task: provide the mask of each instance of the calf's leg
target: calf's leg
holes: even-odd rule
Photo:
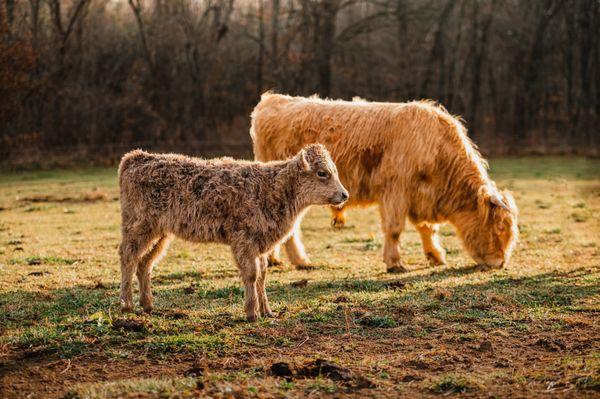
[[[136,234],[132,232],[128,232],[124,231],[121,243],[119,249],[121,264],[121,278],[120,305],[122,312],[131,312],[133,309],[133,301],[132,284],[133,274],[136,272],[141,259],[148,250],[148,248],[153,240],[152,236],[148,234]]]
[[[263,255],[258,258],[259,266],[259,270],[260,274],[257,280],[257,289],[259,304],[259,309],[261,316],[266,317],[272,317],[273,314],[270,308],[266,292],[266,277],[268,266],[268,261],[264,255]]]
[[[390,199],[382,201],[379,208],[382,220],[382,227],[384,234],[384,246],[383,255],[387,268],[387,273],[400,273],[408,271],[401,262],[399,248],[400,236],[405,226],[406,213],[404,205]]]
[[[144,311],[150,313],[153,309],[153,297],[151,289],[151,275],[154,264],[156,264],[164,254],[169,245],[170,239],[168,236],[161,236],[152,249],[143,256],[138,265],[137,274],[140,290],[140,305],[143,307]]]
[[[446,264],[445,255],[445,251],[440,242],[438,233],[439,231],[439,225],[425,222],[416,224],[414,224],[421,237],[424,252],[430,263],[435,266]]]
[[[259,303],[258,298],[257,283],[260,273],[260,268],[258,256],[249,256],[248,252],[241,249],[231,247],[240,272],[241,278],[244,284],[245,296],[245,310],[248,321],[255,322],[259,317]]]

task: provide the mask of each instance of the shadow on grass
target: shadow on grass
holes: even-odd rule
[[[444,288],[441,294],[436,293],[436,287],[427,285],[441,280],[478,272],[478,268],[470,267],[463,269],[439,269],[425,275],[400,277],[387,280],[355,279],[310,282],[304,287],[293,287],[286,283],[272,282],[267,287],[270,300],[278,304],[273,310],[283,312],[281,326],[292,326],[299,322],[308,325],[312,334],[325,336],[339,331],[342,335],[347,315],[340,311],[335,299],[341,295],[347,296],[343,307],[351,312],[360,309],[371,313],[382,323],[366,324],[361,327],[366,334],[373,333],[373,339],[384,336],[377,332],[381,326],[396,327],[395,318],[409,311],[440,323],[494,323],[499,327],[511,328],[510,320],[518,312],[520,319],[527,318],[528,311],[538,308],[552,308],[563,313],[595,311],[589,308],[579,306],[586,300],[600,294],[600,287],[591,280],[585,280],[588,272],[584,269],[567,272],[553,272],[515,278],[497,274],[480,283],[469,282]],[[222,313],[214,316],[211,312],[191,321],[188,316],[172,321],[161,310],[150,316],[133,316],[148,319],[153,327],[144,332],[132,333],[119,332],[89,316],[99,312],[113,312],[113,317],[118,317],[117,287],[94,289],[89,286],[76,286],[42,293],[19,290],[0,293],[0,325],[4,326],[4,335],[11,330],[21,330],[15,338],[8,341],[10,345],[26,353],[55,354],[68,358],[100,348],[105,351],[123,348],[170,352],[191,353],[202,348],[209,349],[220,348],[228,340],[223,334],[243,335],[239,330],[253,329],[254,325],[243,322],[243,314]],[[218,309],[231,303],[242,303],[243,291],[240,284],[220,288],[205,287],[189,293],[179,288],[160,289],[160,283],[155,286],[155,295],[159,302],[172,303],[185,313]],[[505,308],[495,306],[499,296],[509,301],[511,306]],[[94,348],[86,347],[85,341],[96,341]],[[286,312],[290,305],[300,310]]]

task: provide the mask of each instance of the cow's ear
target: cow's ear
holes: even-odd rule
[[[300,169],[300,170],[305,171],[305,172],[310,171],[311,168],[306,156],[307,155],[305,150],[303,148],[298,154],[298,165]]]

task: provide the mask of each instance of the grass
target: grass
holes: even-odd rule
[[[382,238],[375,208],[350,210],[346,229],[331,230],[328,210],[314,207],[303,222],[305,243],[316,269],[301,272],[288,265],[270,268],[267,288],[277,319],[245,323],[242,305],[243,291],[227,247],[214,244],[194,244],[177,240],[154,272],[153,287],[158,312],[127,316],[141,327],[135,330],[113,328],[113,321],[123,317],[118,310],[119,267],[117,253],[119,234],[119,209],[115,167],[0,175],[0,382],[0,396],[108,398],[124,397],[181,398],[199,396],[340,396],[373,397],[466,395],[472,397],[541,396],[592,396],[600,387],[599,319],[600,311],[600,161],[583,159],[533,158],[492,160],[490,172],[500,187],[512,189],[520,209],[521,241],[508,269],[483,271],[472,264],[451,227],[443,226],[441,233],[449,266],[430,268],[421,252],[418,234],[410,226],[402,237],[404,260],[411,272],[398,276],[387,275],[381,257]],[[297,368],[318,358],[327,359],[373,382],[365,388],[324,377],[286,380],[269,375],[272,363],[284,361]],[[199,367],[201,377],[188,377],[187,369]],[[307,284],[292,284],[306,278]]]

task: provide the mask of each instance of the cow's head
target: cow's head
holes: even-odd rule
[[[494,267],[501,267],[507,264],[518,239],[518,227],[517,222],[518,210],[513,197],[508,191],[498,192],[495,187],[483,186],[477,194],[477,208],[472,217],[464,218],[465,226],[457,226],[461,234],[466,249],[478,264]]]

